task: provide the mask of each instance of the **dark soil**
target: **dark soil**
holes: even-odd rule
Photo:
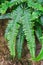
[[[43,63],[42,61],[40,62],[33,62],[29,61],[30,55],[26,45],[26,41],[23,43],[25,43],[23,52],[22,59],[20,61],[16,59],[18,58],[11,59],[11,57],[9,53],[9,50],[8,49],[6,40],[4,38],[4,33],[6,26],[7,20],[0,20],[0,65],[41,65],[41,63]],[[36,55],[38,54],[40,47],[40,45],[37,45],[37,49],[35,50],[37,50]],[[6,22],[6,23],[5,24],[5,22]],[[38,42],[37,41],[37,43],[38,43]],[[43,64],[42,64],[42,65],[43,65]]]

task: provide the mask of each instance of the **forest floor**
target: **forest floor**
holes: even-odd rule
[[[6,27],[4,22],[3,24],[4,19],[3,22],[1,19],[0,28],[0,65],[41,65],[40,62],[36,63],[37,64],[30,62],[32,61],[27,60],[30,58],[30,53],[29,55],[28,50],[26,45],[26,41],[23,43],[25,43],[23,52],[23,56],[21,57],[23,57],[20,61],[16,59],[18,58],[12,59],[11,59],[7,45],[7,43],[5,39],[4,38],[5,27]],[[39,46],[38,44],[37,49],[40,49],[40,45]],[[37,53],[39,52],[38,50]]]

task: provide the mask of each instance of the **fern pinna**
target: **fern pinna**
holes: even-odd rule
[[[43,1],[41,0],[13,0],[9,1],[5,0],[7,1],[1,2],[0,7],[0,15],[1,13],[0,19],[10,19],[7,25],[7,27],[5,31],[5,37],[8,43],[8,46],[11,56],[13,56],[14,59],[15,56],[17,52],[17,58],[20,59],[21,59],[22,54],[23,44],[26,38],[27,42],[27,47],[30,52],[31,56],[31,60],[38,61],[43,60],[43,30],[42,32],[43,24],[43,2],[42,4]],[[36,34],[37,38],[41,44],[42,46],[41,50],[38,56],[36,58],[35,54],[36,48],[35,36]],[[10,14],[8,10],[8,8],[10,10]]]

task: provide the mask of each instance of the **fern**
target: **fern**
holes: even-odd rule
[[[6,14],[2,15],[1,14],[0,19],[12,19],[11,13]]]
[[[42,36],[42,31],[40,26],[39,25],[35,25],[38,27],[36,27],[36,31],[35,31],[38,39],[41,43],[40,37]]]
[[[24,2],[27,2],[28,6],[41,11],[43,12],[43,8],[40,3],[34,3],[34,1],[30,0],[11,0],[10,2],[6,1],[6,2],[0,5],[1,6],[0,11],[0,13],[4,14],[10,6],[10,9],[13,5],[17,5]],[[37,5],[38,5],[38,6],[37,7]]]
[[[38,39],[42,45],[42,47],[39,54],[36,58],[35,60],[38,61],[43,60],[43,40],[42,31],[39,25],[36,27],[36,34]]]
[[[39,0],[7,0],[3,2],[0,4],[0,15],[1,13],[0,19],[8,19],[9,21],[8,22],[7,29],[6,27],[5,33],[5,37],[8,43],[8,46],[11,56],[13,56],[13,59],[15,57],[16,53],[17,53],[17,58],[20,59],[21,59],[23,46],[23,42],[25,41],[24,36],[26,38],[27,42],[27,46],[30,52],[32,60],[39,61],[39,60],[43,60],[43,40],[42,29],[40,28],[43,28],[43,4],[42,3],[43,1]],[[41,44],[42,46],[42,47],[38,56],[36,58],[35,54],[35,50],[36,52],[35,48],[36,50],[35,39],[35,34],[33,33],[36,33],[37,38]],[[10,9],[10,12],[7,10]],[[10,18],[12,20],[9,20]],[[42,2],[39,2],[40,1]],[[17,49],[17,52],[16,51]]]
[[[10,54],[15,57],[15,43],[16,43],[16,38],[18,33],[18,30],[20,26],[18,23],[20,21],[21,12],[20,11],[21,11],[21,8],[20,7],[19,8],[18,7],[16,11],[13,11],[16,14],[13,16],[13,14],[12,14],[13,20],[9,21],[6,31],[5,31],[5,37],[8,40],[8,46],[10,50]],[[20,12],[20,13],[19,12]],[[19,14],[19,15],[18,15]]]
[[[36,59],[35,59],[36,61],[40,61],[43,60],[43,44],[42,44],[42,47],[38,56],[36,57]],[[43,41],[43,38],[41,39]],[[42,43],[43,43],[43,42]]]
[[[8,36],[6,37],[8,41],[8,46],[10,50],[10,52],[12,56],[15,56],[15,49],[14,49],[15,48],[15,43],[16,43],[16,37],[18,33],[18,30],[20,26],[21,25],[17,24],[17,22],[14,22],[14,19],[13,22],[11,21],[13,23],[13,27],[11,27],[11,29],[9,28],[9,30],[6,30],[6,33],[5,36]],[[14,28],[14,31],[13,28]],[[8,27],[9,27],[9,26]],[[7,32],[8,31],[8,32]]]
[[[12,7],[13,5],[17,5],[26,1],[27,0],[11,0],[9,7]]]
[[[31,20],[33,20],[38,19],[41,15],[42,13],[38,11],[33,11],[31,16]]]
[[[9,4],[7,0],[6,2],[1,4],[0,7],[0,13],[4,14],[4,12],[5,14],[9,6]]]
[[[6,1],[6,2],[1,4],[0,7],[0,12],[1,14],[5,14],[8,8],[10,7],[10,8],[14,5],[16,4],[17,5],[21,3],[21,2],[25,2],[27,0],[12,0],[14,1],[11,0],[10,2]]]
[[[34,58],[35,56],[35,39],[34,34],[33,23],[30,21],[31,15],[29,11],[30,10],[26,10],[25,12],[24,10],[23,22],[22,21],[23,27],[23,29],[27,40],[27,44],[28,48],[30,51],[31,56]],[[25,21],[26,21],[26,22],[25,23]]]
[[[18,35],[17,39],[18,37],[17,42],[17,47],[16,45],[17,51],[17,55],[18,59],[21,59],[23,46],[24,38],[24,34],[22,26],[21,25]]]
[[[43,8],[40,3],[34,3],[34,1],[32,0],[28,0],[28,6],[33,8],[37,10],[39,10],[43,12]],[[38,6],[37,7],[37,5],[38,5]]]

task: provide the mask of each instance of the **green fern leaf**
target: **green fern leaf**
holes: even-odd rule
[[[43,44],[39,54],[38,55],[35,60],[38,61],[39,61],[43,60]]]
[[[10,54],[15,57],[15,43],[16,43],[16,37],[18,33],[18,30],[20,26],[19,24],[18,25],[16,21],[14,22],[14,20],[13,21],[10,21],[10,23],[13,23],[8,25],[7,29],[6,28],[5,36],[8,42],[8,46],[10,51]],[[8,27],[9,27],[9,30],[8,30]],[[10,27],[8,26],[11,25]],[[13,26],[12,25],[13,25]],[[11,28],[10,27],[11,27]]]
[[[5,32],[5,38],[6,38],[8,42],[8,46],[10,51],[10,53],[14,58],[15,56],[15,49],[16,37],[17,37],[20,26],[20,24],[19,24],[22,12],[21,8],[19,6],[17,9],[13,11],[12,16],[12,20],[10,21],[9,22]],[[14,14],[15,14],[15,15],[14,16]]]
[[[39,10],[43,12],[43,8],[40,3],[34,3],[34,1],[32,0],[28,0],[28,2],[27,2],[29,7],[31,7],[35,9]]]
[[[9,2],[7,0],[6,2],[1,4],[0,7],[0,12],[1,14],[5,14],[9,6]]]
[[[35,32],[37,37],[39,41],[39,43],[40,41],[41,43],[40,38],[42,35],[42,31],[40,26],[38,25],[36,25],[36,28]]]
[[[32,21],[39,18],[40,17],[42,13],[38,11],[33,11],[31,17],[31,19]]]
[[[27,46],[30,51],[30,53],[33,59],[35,56],[35,40],[34,33],[33,29],[34,31],[33,27],[33,23],[31,21],[31,15],[29,11],[30,10],[26,10],[25,12],[24,10],[24,16],[22,18],[23,29],[28,43],[27,42]]]
[[[7,13],[7,14],[2,15],[1,14],[0,19],[12,19],[11,13]]]
[[[42,45],[42,47],[39,54],[38,55],[35,60],[38,61],[43,60],[43,39],[41,27],[38,25],[37,24],[36,30],[36,34],[38,39]]]
[[[43,5],[43,0],[38,0],[36,1]]]
[[[1,14],[5,14],[8,8],[10,7],[10,8],[15,5],[17,5],[21,3],[27,1],[25,0],[14,0],[10,1],[6,1],[0,5],[0,12]]]
[[[23,46],[24,39],[24,35],[23,28],[21,26],[18,34],[17,45],[16,50],[17,48],[17,55],[18,59],[21,59]]]
[[[10,3],[9,7],[11,7],[15,5],[17,5],[21,3],[26,2],[26,0],[11,0]]]

